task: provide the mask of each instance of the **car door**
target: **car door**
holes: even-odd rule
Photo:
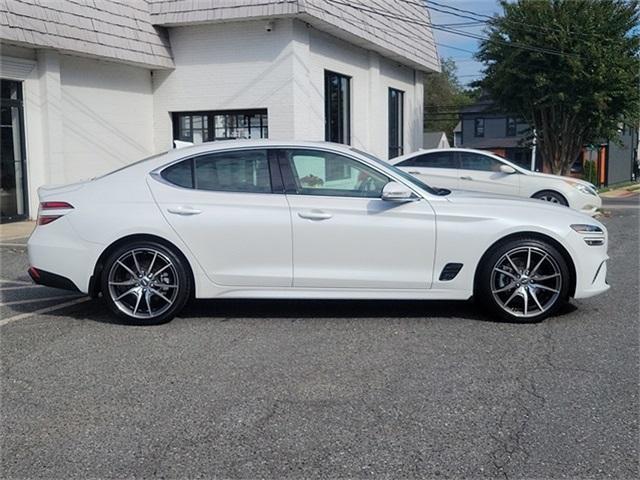
[[[307,288],[428,289],[431,285],[435,246],[435,215],[427,200],[402,203],[383,201],[381,197],[382,189],[390,181],[389,177],[358,159],[327,151],[312,149],[287,149],[281,151],[280,163],[292,216],[293,244],[294,287]]]
[[[506,164],[491,156],[473,152],[458,151],[460,170],[460,189],[492,193],[506,195],[519,195],[520,187],[520,175],[517,173],[505,173],[500,170],[501,166]]]
[[[440,188],[455,189],[459,188],[459,176],[457,159],[453,151],[441,150],[417,155],[398,164],[396,166],[409,173],[415,176],[430,186]]]
[[[167,221],[188,247],[213,283],[224,286],[290,287],[292,283],[292,255],[291,220],[288,203],[281,187],[278,193],[270,174],[269,158],[275,152],[265,149],[246,149],[209,153],[183,160],[153,173],[148,182],[156,202]]]

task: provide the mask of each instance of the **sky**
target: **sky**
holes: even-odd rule
[[[450,57],[455,60],[458,68],[458,76],[461,84],[466,84],[481,77],[482,64],[472,60],[473,53],[478,49],[478,40],[459,35],[435,29],[433,31],[436,38],[438,52],[441,57]],[[438,0],[438,4],[471,11],[483,15],[492,15],[501,11],[497,0]],[[470,19],[443,13],[433,9],[448,10],[434,4],[430,11],[433,25],[437,25],[466,22],[471,22]],[[469,26],[457,26],[453,28],[476,34],[482,34],[484,25],[471,25]],[[462,15],[466,15],[460,12],[454,12]],[[452,47],[469,51],[462,51]]]

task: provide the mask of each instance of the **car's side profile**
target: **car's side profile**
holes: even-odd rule
[[[390,163],[436,187],[484,192],[495,194],[510,195],[543,200],[562,205],[593,215],[600,208],[602,203],[595,187],[589,183],[578,179],[534,172],[522,168],[499,156],[486,151],[460,148],[423,150],[392,159]]]
[[[41,187],[38,225],[28,242],[30,274],[37,283],[73,289],[96,296],[101,294],[113,312],[132,323],[153,324],[171,320],[190,298],[466,299],[473,296],[498,318],[517,321],[538,321],[553,313],[570,297],[584,298],[606,290],[607,236],[605,226],[581,213],[533,201],[502,198],[432,188],[384,162],[348,147],[324,143],[241,141],[230,143],[213,143],[172,151],[147,159],[97,179],[61,187]]]

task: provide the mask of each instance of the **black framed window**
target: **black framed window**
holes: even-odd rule
[[[210,141],[236,139],[259,139],[268,138],[268,114],[266,109],[255,109],[251,110],[211,111],[189,112],[173,112],[173,120],[174,140],[178,140],[197,144]]]
[[[208,154],[188,159],[165,168],[160,175],[168,182],[180,187],[201,190],[225,192],[266,193],[272,193],[270,170],[267,151],[262,149],[252,149]]]
[[[0,83],[0,142],[1,146],[0,157],[0,223],[20,220],[28,217],[28,208],[24,127],[24,109],[22,91],[22,82],[2,79]]]
[[[476,118],[474,121],[474,136],[477,137],[484,137],[485,127],[485,123],[484,118]]]
[[[517,132],[517,122],[515,118],[511,117],[507,117],[506,120],[506,136],[510,137],[515,136],[516,136]]]
[[[388,109],[389,116],[388,120],[389,126],[389,159],[394,158],[403,154],[404,134],[404,130],[403,126],[404,122],[404,92],[389,87]]]
[[[346,144],[350,144],[350,77],[345,76],[331,71],[325,71],[325,140],[332,142]]]

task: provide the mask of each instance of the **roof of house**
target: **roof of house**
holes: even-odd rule
[[[441,131],[435,131],[431,132],[423,132],[423,148],[438,148],[444,136],[444,140],[448,148],[449,143],[447,138],[445,132]]]
[[[321,30],[414,68],[426,71],[439,71],[440,67],[428,10],[417,2],[407,2],[400,0],[99,0],[0,0],[0,39],[30,46],[55,48],[61,50],[161,68],[174,67],[169,40],[165,27],[184,25],[282,17],[297,18]]]
[[[125,62],[140,64],[161,68],[174,67],[168,36],[164,30],[152,25],[148,2],[144,0],[103,0],[99,1],[73,0],[50,0],[38,2],[31,0],[9,0],[0,2],[0,39],[36,47],[44,46],[85,55],[104,57]]]

